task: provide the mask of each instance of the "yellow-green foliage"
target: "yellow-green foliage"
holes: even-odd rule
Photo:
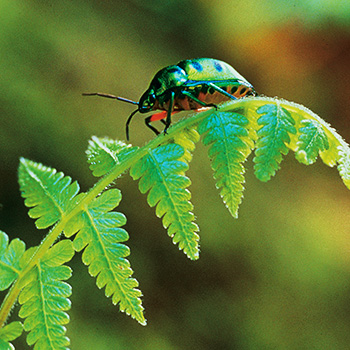
[[[127,258],[131,251],[124,243],[130,237],[124,228],[126,217],[115,210],[121,200],[121,191],[109,188],[119,176],[129,170],[132,178],[139,181],[139,188],[142,193],[147,193],[147,203],[152,206],[173,240],[188,257],[194,260],[199,258],[199,229],[195,221],[189,188],[191,181],[186,174],[197,142],[202,138],[203,144],[207,146],[216,184],[225,205],[234,218],[238,216],[238,209],[243,197],[245,168],[244,163],[252,152],[256,178],[267,182],[278,170],[284,155],[291,150],[299,162],[307,165],[315,162],[318,156],[329,166],[337,166],[343,182],[350,190],[350,151],[348,145],[326,122],[304,107],[287,101],[262,97],[241,99],[199,112],[190,113],[186,118],[173,125],[166,134],[161,134],[139,149],[118,140],[91,138],[87,152],[89,165],[94,176],[101,177],[87,193],[80,192],[79,184],[56,170],[22,158],[19,169],[19,183],[30,217],[35,218],[37,229],[52,228],[39,246],[25,250],[25,244],[17,238],[9,243],[7,235],[0,231],[0,290],[10,289],[0,311],[0,321],[3,326],[16,299],[22,305],[18,315],[24,319],[24,329],[28,332],[27,343],[37,349],[67,349],[69,341],[65,334],[65,326],[69,321],[68,311],[70,307],[71,286],[65,281],[71,276],[71,268],[65,265],[73,256],[76,251],[83,251],[82,259],[99,288],[105,287],[105,294],[125,312],[142,324],[146,324],[137,280],[132,277],[133,271]],[[12,323],[0,330],[0,344],[11,349],[10,342],[21,334],[22,328],[21,323]],[[61,234],[63,238],[57,243],[57,239]]]

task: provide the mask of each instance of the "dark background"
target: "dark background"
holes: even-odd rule
[[[221,59],[232,65],[262,93],[268,96],[277,96],[303,104],[329,122],[346,140],[350,142],[350,2],[338,0],[297,1],[225,0],[216,2],[175,0],[127,1],[56,1],[0,0],[0,7],[0,196],[0,226],[11,238],[20,237],[29,247],[39,243],[46,231],[37,231],[25,208],[18,189],[17,178],[18,158],[22,156],[53,167],[78,180],[83,191],[89,189],[96,181],[89,171],[84,152],[92,135],[123,139],[125,122],[133,107],[117,101],[81,96],[82,91],[103,91],[138,100],[157,70],[186,58],[209,57]],[[201,256],[199,261],[191,262],[172,243],[161,223],[128,175],[117,181],[117,185],[123,192],[123,200],[119,208],[128,218],[130,261],[143,292],[148,326],[144,327],[118,311],[96,286],[77,254],[71,263],[75,273],[69,281],[73,287],[71,318],[67,333],[72,342],[71,349],[250,349],[348,349],[350,341],[350,197],[336,170],[325,166],[320,160],[309,168],[299,164],[291,152],[283,162],[282,168],[269,183],[261,183],[254,177],[251,156],[247,165],[246,190],[238,221],[232,218],[222,203],[216,190],[205,148],[199,143],[189,173],[197,222],[201,229]],[[138,114],[131,123],[131,142],[140,146],[153,137]],[[16,341],[18,349],[26,348],[22,341]]]

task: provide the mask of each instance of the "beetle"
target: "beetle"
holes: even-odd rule
[[[82,95],[95,95],[110,98],[137,105],[137,109],[131,113],[126,122],[126,136],[129,141],[129,125],[132,118],[137,112],[144,113],[157,110],[163,110],[164,112],[151,115],[145,118],[146,125],[158,136],[159,131],[149,123],[160,119],[165,125],[164,132],[165,134],[171,123],[171,116],[173,112],[177,112],[183,110],[191,110],[203,107],[213,107],[217,108],[216,104],[225,101],[239,99],[248,96],[256,96],[257,94],[253,86],[230,65],[220,60],[208,58],[184,59],[177,64],[168,66],[158,71],[152,80],[148,88],[143,94],[138,102],[112,95],[98,92],[94,93],[85,93]]]

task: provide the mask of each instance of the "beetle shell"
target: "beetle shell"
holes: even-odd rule
[[[181,61],[176,65],[183,68],[187,75],[188,80],[207,81],[225,80],[236,79],[240,80],[250,86],[249,82],[232,67],[228,64],[222,61],[214,59],[202,58],[196,59],[190,59]]]
[[[241,98],[250,95],[255,95],[255,91],[252,85],[230,65],[222,61],[208,58],[199,58],[197,59],[190,59],[181,61],[176,65],[166,67],[157,72],[155,76],[152,80],[149,87],[142,96],[139,102],[139,112],[144,113],[154,110],[168,110],[170,106],[170,96],[172,92],[175,94],[172,109],[174,111],[197,109],[203,106],[197,102],[182,93],[185,91],[189,92],[196,98],[206,104],[217,104],[232,99],[207,85],[207,83],[212,83],[237,98]]]

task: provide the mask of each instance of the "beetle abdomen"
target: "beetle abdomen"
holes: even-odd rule
[[[201,101],[207,104],[217,104],[231,100],[228,96],[226,96],[210,87],[204,85],[191,89],[184,89],[188,91]],[[174,105],[174,110],[184,110],[197,109],[203,107],[189,97],[180,94],[175,96]],[[222,86],[221,88],[232,95],[238,99],[248,96],[252,96],[256,94],[250,87],[243,85],[234,85],[230,86]],[[168,110],[168,102],[164,107],[164,109]]]

